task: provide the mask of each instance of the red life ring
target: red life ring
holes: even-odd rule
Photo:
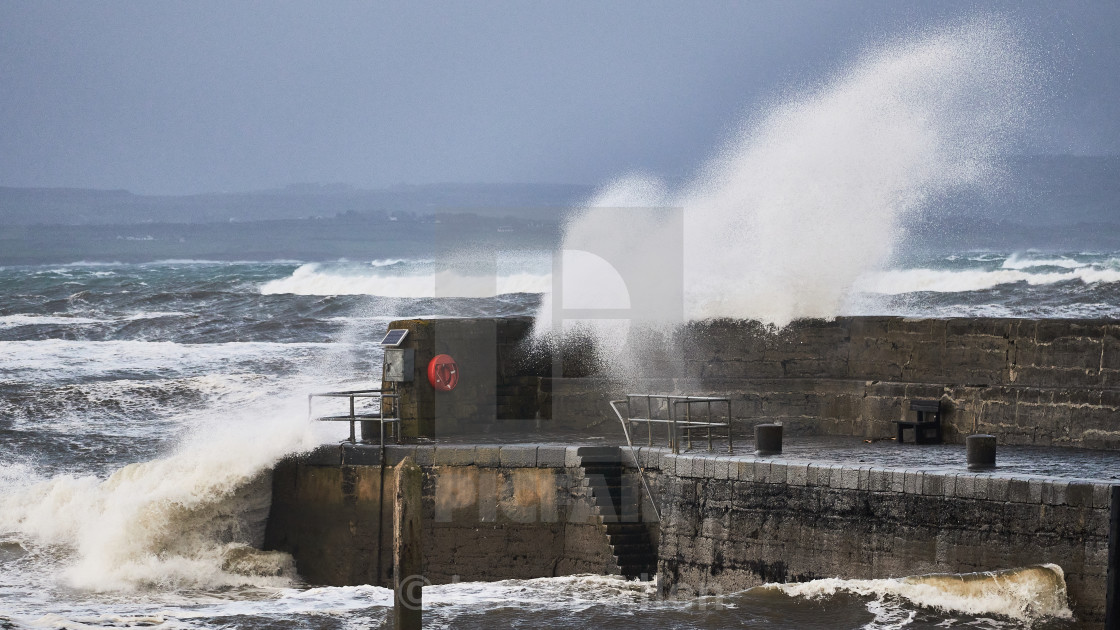
[[[457,364],[451,356],[446,354],[441,354],[434,357],[429,363],[427,371],[428,379],[433,388],[439,391],[452,391],[456,386],[459,379],[459,374]]]

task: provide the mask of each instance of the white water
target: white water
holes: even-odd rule
[[[203,375],[212,373],[216,366],[226,369],[239,366],[248,371],[265,361],[295,364],[302,359],[342,351],[337,344],[307,342],[303,343],[241,342],[198,344],[129,340],[99,341],[48,339],[31,341],[0,341],[0,375],[9,380],[32,382],[77,380],[102,377],[118,371],[137,374],[169,376],[178,375]]]
[[[173,588],[231,585],[284,585],[294,576],[289,557],[257,552],[248,547],[260,546],[270,495],[267,471],[283,454],[315,447],[325,439],[306,420],[306,398],[297,395],[279,404],[263,406],[257,411],[231,410],[226,417],[211,417],[197,424],[171,455],[150,461],[127,465],[105,479],[60,475],[47,480],[17,479],[17,468],[4,477],[0,495],[0,532],[14,533],[22,541],[66,550],[63,574],[67,585],[90,590],[126,590],[149,586]]]
[[[1083,267],[1066,272],[1050,272],[1034,273],[1013,268],[994,270],[964,270],[908,269],[876,272],[859,277],[853,285],[854,289],[861,292],[893,295],[923,291],[949,293],[986,290],[997,286],[1022,282],[1032,286],[1045,285],[1075,281],[1088,285],[1120,282],[1120,270]]]
[[[1067,605],[1066,588],[1063,570],[1056,564],[1043,565],[997,572],[968,574],[940,574],[892,579],[850,580],[831,578],[791,584],[774,585],[770,587],[792,596],[810,598],[830,597],[838,592],[848,592],[863,596],[871,596],[879,600],[889,596],[903,598],[918,606],[979,616],[996,615],[1023,621],[1031,621],[1048,617],[1071,618],[1072,614]]]
[[[996,158],[1026,119],[1032,74],[1011,28],[996,22],[977,20],[876,49],[827,82],[775,106],[743,127],[689,185],[674,191],[654,179],[631,176],[606,187],[567,229],[565,248],[616,252],[648,269],[659,269],[670,255],[683,270],[685,319],[750,318],[783,325],[798,317],[836,317],[861,276],[881,268],[901,234],[902,222],[924,211],[942,195],[966,187],[991,186]],[[660,234],[634,228],[630,213],[611,212],[610,207],[682,207],[683,241],[673,233],[681,227],[667,224]],[[596,286],[595,275],[572,279],[571,286]],[[552,303],[547,299],[538,318],[547,327]],[[660,319],[660,313],[638,313],[632,319]],[[671,243],[682,242],[679,252],[650,243]]]
[[[498,295],[518,293],[543,293],[551,289],[549,274],[525,272],[494,275],[473,275],[451,271],[410,273],[400,274],[387,269],[404,261],[374,261],[370,268],[362,271],[325,269],[319,264],[313,263],[300,266],[288,277],[267,282],[260,287],[261,294],[332,295],[367,295],[398,298],[466,297],[492,297]]]

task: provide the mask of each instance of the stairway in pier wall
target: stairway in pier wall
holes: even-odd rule
[[[643,520],[640,487],[636,484],[628,483],[624,477],[620,447],[582,447],[577,450],[584,476],[584,484],[591,492],[597,519],[604,530],[617,563],[620,574],[626,577],[647,580],[653,579],[657,569],[657,552],[651,542],[648,526]]]

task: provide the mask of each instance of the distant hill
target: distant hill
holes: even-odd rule
[[[141,261],[174,258],[199,258],[224,260],[289,258],[302,260],[369,259],[397,256],[426,256],[450,247],[550,249],[561,241],[565,216],[571,209],[585,203],[595,191],[589,186],[542,184],[435,184],[360,190],[343,185],[304,184],[271,191],[180,196],[146,196],[118,190],[0,188],[0,264],[34,264],[78,261]],[[1120,156],[1096,157],[1036,156],[1009,159],[999,186],[933,199],[925,211],[907,221],[898,252],[917,255],[921,252],[972,249],[1120,250]]]
[[[560,184],[448,184],[400,185],[381,189],[363,190],[339,184],[299,184],[268,191],[171,196],[137,195],[124,190],[104,190],[0,187],[0,225],[124,225],[150,223],[197,223],[324,218],[348,215],[395,216],[405,217],[469,212],[482,216],[513,216],[529,220],[558,221],[568,209],[586,202],[594,192],[593,186]],[[987,190],[960,193],[935,201],[922,220],[954,222],[971,219],[1032,225],[1120,224],[1120,156],[1088,157],[1064,156],[1022,156],[1008,159],[999,185]]]
[[[468,212],[484,216],[513,216],[526,219],[557,220],[564,210],[585,202],[594,189],[589,186],[558,184],[448,184],[402,185],[377,190],[361,190],[342,185],[305,185],[270,191],[173,196],[138,195],[122,190],[104,190],[0,187],[0,225],[124,225],[150,223],[203,223],[333,217],[343,215],[426,215]]]

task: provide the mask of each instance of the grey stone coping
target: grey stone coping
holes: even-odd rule
[[[549,467],[562,468],[579,466],[578,447],[551,444],[439,444],[399,445],[385,445],[386,465],[398,465],[405,457],[412,456],[419,466],[445,465],[456,466],[477,465],[487,467],[520,468],[529,467]],[[302,464],[317,466],[364,466],[381,465],[381,446],[369,444],[343,442],[338,444],[326,444],[295,457]]]
[[[628,466],[680,477],[876,492],[884,492],[1005,502],[1103,509],[1110,508],[1112,480],[1070,478],[989,471],[964,471],[876,466],[864,463],[817,463],[778,456],[767,457],[713,452],[673,454],[670,449],[662,447],[636,447],[632,450],[623,445],[623,463]],[[422,466],[477,466],[511,468],[570,468],[579,466],[578,447],[552,444],[449,444],[451,445],[389,445],[385,446],[386,464],[395,465],[410,455]],[[301,462],[312,466],[380,465],[380,446],[343,443],[323,445],[296,458]]]
[[[1112,481],[1019,474],[1002,474],[998,471],[962,471],[892,468],[863,464],[816,463],[772,457],[719,454],[672,454],[669,449],[643,448],[637,457],[646,469],[688,478],[736,481],[876,492],[885,492],[1019,503],[1027,503],[1104,509],[1110,507]]]

